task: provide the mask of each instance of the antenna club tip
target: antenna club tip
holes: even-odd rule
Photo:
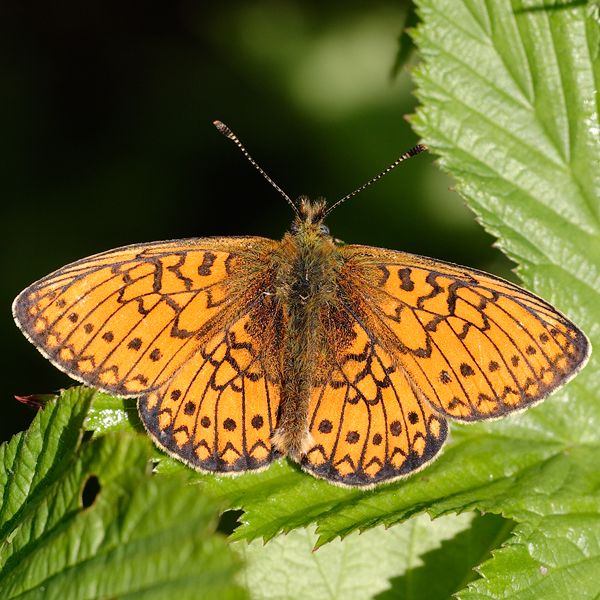
[[[212,122],[215,126],[222,134],[231,139],[234,139],[235,137],[231,130],[222,122],[218,120],[216,120]]]
[[[424,144],[418,144],[408,152],[409,156],[415,156],[428,149],[428,147]]]

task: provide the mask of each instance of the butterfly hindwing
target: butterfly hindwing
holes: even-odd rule
[[[424,467],[439,453],[447,436],[447,424],[416,391],[397,363],[358,322],[353,322],[351,334],[347,335],[349,342],[337,350],[335,363],[322,383],[316,387],[311,398],[309,410],[309,427],[314,443],[302,462],[303,468],[317,476],[343,486],[368,486],[406,476]]]
[[[203,348],[181,366],[176,375],[160,388],[140,398],[138,404],[141,419],[154,441],[168,453],[200,471],[229,473],[260,469],[269,465],[277,456],[271,445],[271,438],[275,427],[280,398],[278,382],[268,376],[261,350],[250,332],[252,316],[250,312],[213,337]]]

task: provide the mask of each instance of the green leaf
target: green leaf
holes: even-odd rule
[[[487,229],[499,238],[498,245],[519,264],[518,272],[528,286],[561,309],[587,331],[594,345],[599,345],[600,281],[597,275],[600,264],[600,144],[597,101],[599,20],[585,3],[557,2],[547,6],[540,2],[422,0],[418,2],[423,23],[413,35],[426,63],[414,74],[423,106],[411,121],[428,146],[441,157],[439,163],[460,182],[457,187]],[[600,417],[598,359],[593,355],[588,367],[575,381],[541,406],[519,417],[470,429],[453,426],[454,435],[464,441],[479,434],[529,443],[540,441],[551,454],[496,485],[475,495],[462,492],[429,508],[432,514],[441,514],[461,503],[508,515],[522,522],[511,542],[480,570],[486,579],[477,581],[460,598],[570,598],[597,597],[600,587],[597,535],[600,500]]]
[[[86,421],[86,429],[94,432],[94,438],[109,433],[125,430],[143,432],[144,429],[137,410],[137,403],[135,399],[120,399],[105,393],[99,391],[94,399],[93,405],[89,411]]]
[[[470,527],[459,532],[452,539],[443,540],[439,547],[420,555],[419,560],[410,560],[409,567],[400,577],[394,577],[390,580],[391,588],[380,595],[376,596],[376,600],[390,600],[398,598],[425,600],[438,600],[445,599],[477,577],[473,567],[489,557],[490,550],[497,548],[508,538],[515,523],[496,515],[481,515],[475,514],[471,521]],[[432,521],[422,534],[435,541],[439,535],[434,527],[439,520]],[[455,517],[441,517],[443,521],[454,522],[472,513]],[[404,528],[414,521],[410,520],[398,527]],[[423,516],[416,519],[424,520]]]
[[[1,447],[5,468],[3,485],[2,526],[0,561],[0,598],[82,600],[111,597],[128,598],[243,598],[245,594],[231,582],[240,564],[231,553],[223,537],[215,533],[217,506],[210,498],[195,486],[189,486],[181,476],[159,477],[150,474],[150,443],[140,435],[110,435],[81,444],[82,423],[92,397],[91,390],[71,389],[38,414],[30,430]]]
[[[45,410],[39,412],[28,430],[15,435],[9,444],[1,444],[0,449],[0,458],[3,468],[0,472],[0,486],[3,491],[0,512],[0,539],[6,539],[18,518],[45,493],[48,477],[60,477],[68,466],[70,456],[80,445],[83,423],[91,402],[93,390],[80,391],[73,389],[65,393],[65,400],[59,408],[56,402],[48,402]]]
[[[505,520],[492,516],[482,517],[469,513],[456,517],[446,517],[431,521],[425,514],[390,530],[378,527],[359,536],[355,533],[342,541],[336,541],[316,551],[312,550],[317,540],[313,527],[281,536],[264,546],[257,542],[247,545],[239,542],[235,545],[248,561],[243,578],[254,599],[283,598],[363,600],[375,597],[379,600],[395,598],[418,598],[424,600],[447,598],[473,573],[472,569],[487,553],[489,544],[500,535],[502,540],[506,535]]]
[[[458,596],[461,600],[480,600],[492,598],[511,598],[532,600],[545,599],[570,599],[597,598],[600,588],[600,549],[598,543],[600,536],[600,517],[598,513],[551,515],[540,520],[536,527],[521,525],[515,531],[516,537],[503,548],[494,553],[494,559],[485,564],[480,571],[485,577],[472,584],[468,591],[461,592]]]
[[[230,503],[233,508],[241,508],[246,511],[242,518],[243,524],[233,533],[233,539],[271,539],[282,531],[286,532],[313,522],[318,522],[318,547],[338,537],[345,537],[357,529],[361,531],[383,524],[389,527],[426,510],[433,516],[475,509],[479,507],[500,512],[502,504],[491,505],[499,494],[508,497],[523,486],[523,480],[533,476],[540,465],[562,453],[566,445],[481,434],[466,435],[458,442],[450,446],[438,461],[420,473],[404,481],[366,491],[337,488],[302,473],[284,462],[271,466],[266,472],[230,479],[212,477],[206,481],[207,488]]]

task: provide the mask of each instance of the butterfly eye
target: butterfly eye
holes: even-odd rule
[[[322,224],[320,226],[320,230],[321,234],[326,235],[330,235],[330,231],[328,227],[326,225]]]
[[[290,227],[290,229],[289,229],[291,233],[296,233],[298,232],[300,227],[299,227],[298,223],[294,222],[293,222]]]

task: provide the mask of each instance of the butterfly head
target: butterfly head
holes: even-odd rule
[[[297,214],[290,228],[290,233],[295,236],[304,234],[313,235],[323,238],[330,239],[330,233],[328,228],[323,222],[327,212],[325,199],[319,197],[315,202],[311,202],[307,196],[301,196],[298,203]]]

